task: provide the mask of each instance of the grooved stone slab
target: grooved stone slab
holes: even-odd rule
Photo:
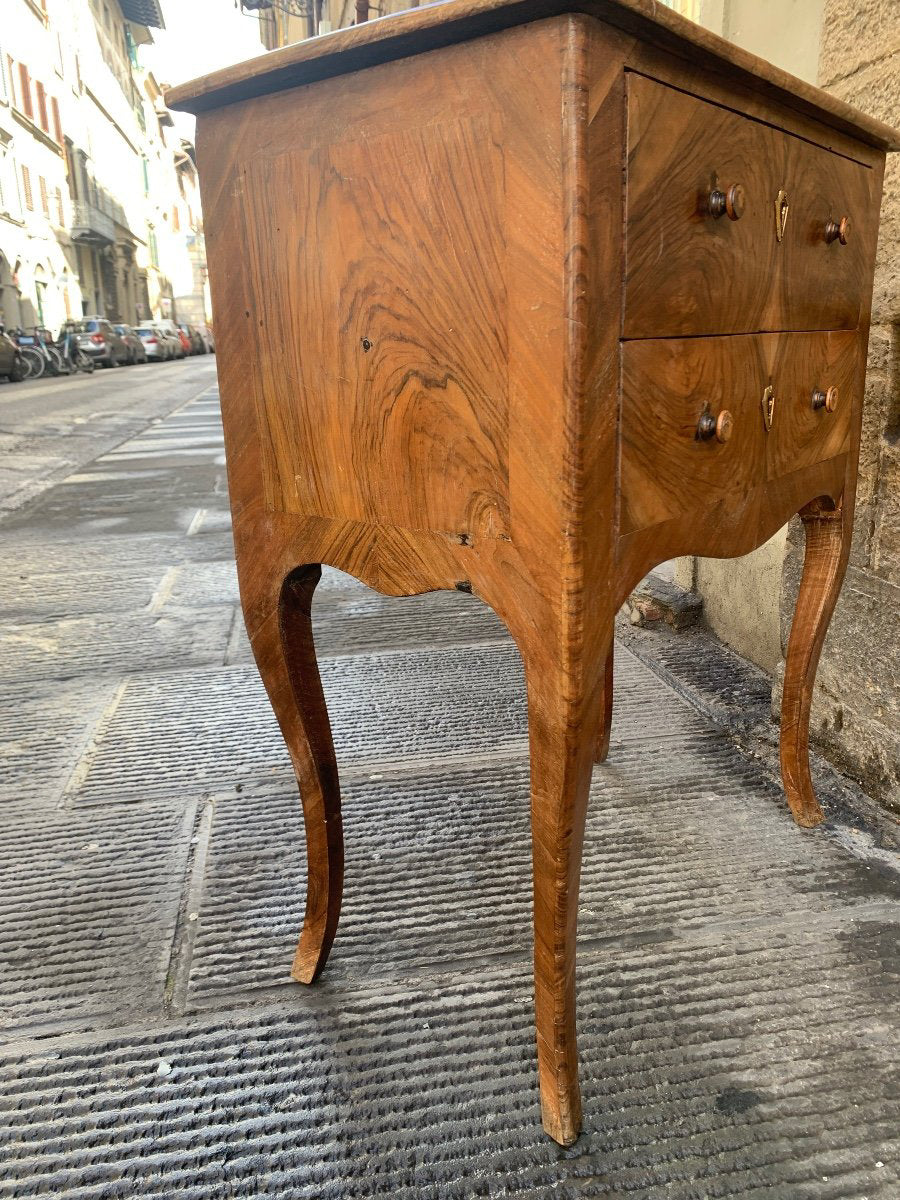
[[[676,638],[650,630],[625,629],[620,631],[631,649],[640,657],[647,660],[669,685],[718,721],[732,728],[749,728],[770,716],[772,682],[770,677],[723,645],[717,646],[714,655],[708,652],[709,633],[704,630],[684,630]]]
[[[581,946],[614,938],[622,944],[711,936],[722,927],[797,917],[811,923],[832,910],[900,902],[900,879],[876,878],[823,831],[801,832],[791,822],[779,792],[728,743],[712,741],[649,763],[640,746],[623,747],[594,774],[583,858],[579,928]],[[528,770],[523,762],[432,770],[427,775],[355,777],[342,788],[347,862],[342,918],[328,969],[330,978],[363,981],[425,975],[471,959],[500,955],[531,959],[531,865]],[[299,801],[293,792],[233,796],[217,800],[191,976],[192,991],[198,1003],[214,994],[287,982],[305,903],[305,843]]]
[[[0,620],[19,624],[34,623],[98,613],[139,611],[147,607],[165,573],[163,566],[142,568],[138,566],[134,569],[58,572],[46,571],[6,576],[0,596]]]
[[[95,681],[89,678],[61,684],[37,685],[4,679],[3,698],[0,704],[0,802],[5,805],[27,804],[46,808],[55,804],[72,773],[94,727],[115,694],[115,680]]]
[[[372,764],[473,759],[486,754],[523,754],[526,744],[525,695],[521,660],[510,639],[500,644],[432,651],[348,656],[324,660],[321,670],[340,766],[356,769]],[[233,668],[147,675],[129,681],[74,799],[80,803],[143,798],[155,795],[206,794],[254,777],[291,779],[288,755],[254,667]],[[716,736],[709,725],[661,687],[657,678],[626,651],[619,658],[622,683],[611,744],[645,741],[649,755],[673,744],[687,745]]]
[[[193,823],[193,805],[155,805],[112,808],[104,812],[68,811],[5,814],[0,867],[0,1038],[38,1027],[72,1028],[88,1019],[121,1019],[160,1012]]]
[[[438,592],[403,598],[383,596],[369,589],[319,596],[317,587],[313,607],[313,629],[317,655],[365,654],[387,649],[411,649],[419,647],[449,647],[510,640],[505,626],[489,607],[473,596],[452,592]],[[239,637],[227,656],[230,663],[252,661],[252,652],[241,620]]]
[[[299,1200],[344,1200],[355,1197],[635,1197],[643,1200],[747,1197],[807,1200],[896,1200],[900,1144],[894,1051],[899,1030],[887,1017],[878,981],[886,961],[897,963],[896,929],[873,922],[857,931],[839,922],[808,937],[801,929],[723,937],[714,944],[613,950],[581,957],[579,1014],[585,1131],[576,1146],[562,1151],[540,1131],[529,975],[521,966],[456,976],[440,985],[351,993],[323,981],[315,989],[296,988],[290,1007],[160,1030],[37,1043],[0,1061],[0,1119],[7,1163],[0,1187],[2,1197],[66,1195],[71,1200],[129,1198],[138,1187],[143,1200],[271,1195]]]
[[[0,652],[5,672],[18,679],[63,680],[92,673],[96,676],[180,667],[190,663],[204,664],[221,662],[224,658],[233,617],[230,607],[200,610],[133,614],[101,614],[37,623],[0,623]]]
[[[0,547],[0,572],[4,578],[26,576],[101,571],[133,570],[140,567],[150,568],[188,562],[204,562],[233,559],[234,548],[231,533],[217,533],[191,537],[177,537],[158,534],[134,534],[124,537],[98,532],[89,536],[82,532],[76,539],[62,531],[50,536],[43,530],[39,538],[32,529],[8,530],[4,524]]]

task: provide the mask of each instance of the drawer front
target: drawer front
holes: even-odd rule
[[[620,535],[665,522],[692,511],[710,510],[727,499],[730,503],[755,487],[843,453],[849,448],[855,388],[861,366],[859,337],[854,332],[629,341],[622,344],[621,492]],[[731,416],[730,424],[720,420],[718,433],[728,439],[721,442],[713,428],[724,409]],[[701,420],[705,417],[707,437],[702,437]]]
[[[634,338],[765,331],[856,328],[862,302],[870,291],[877,216],[872,170],[781,131],[632,73],[628,78],[627,256],[624,337]],[[782,240],[778,239],[776,209],[779,193],[784,193],[788,202]],[[743,192],[743,212],[729,200],[735,185]],[[844,242],[840,239],[841,218],[850,219]]]

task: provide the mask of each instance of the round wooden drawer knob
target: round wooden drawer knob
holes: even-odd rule
[[[847,245],[851,231],[851,219],[847,216],[842,216],[838,222],[831,219],[826,223],[825,230],[825,240],[829,243],[837,241],[842,245]]]
[[[722,410],[716,417],[707,412],[702,415],[698,423],[697,434],[699,439],[706,441],[714,438],[721,443],[728,442],[733,432],[734,423],[732,414],[727,410]]]
[[[812,398],[812,407],[817,410],[824,408],[826,412],[830,413],[834,412],[837,406],[839,397],[839,393],[837,387],[829,387],[825,392],[818,389],[814,390]]]
[[[715,189],[710,193],[709,202],[709,212],[716,218],[727,215],[730,220],[737,221],[744,213],[746,204],[744,188],[739,184],[734,184],[725,190]]]

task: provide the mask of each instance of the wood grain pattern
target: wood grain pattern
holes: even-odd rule
[[[250,160],[242,169],[246,258],[250,281],[246,323],[266,329],[251,363],[264,439],[264,474],[269,504],[280,511],[443,531],[467,539],[508,536],[508,443],[506,253],[502,123],[476,117]]]
[[[766,125],[632,73],[628,77],[627,275],[624,337],[642,338],[765,331],[857,328],[866,282],[872,271],[864,228],[845,246],[825,242],[826,223],[837,215],[870,214],[875,177],[869,168],[821,149]],[[739,220],[711,216],[707,203],[710,191],[737,183],[743,186],[747,209]],[[787,191],[789,207],[783,243],[775,238],[774,202],[780,189]],[[730,285],[735,275],[741,279],[740,290]]]
[[[824,815],[814,793],[810,775],[808,749],[809,721],[816,670],[829,623],[837,601],[850,553],[852,523],[841,502],[835,506],[818,500],[801,510],[806,540],[804,568],[793,619],[786,657],[781,716],[780,755],[783,781],[788,802],[797,824],[812,828],[823,820]]]
[[[252,645],[258,668],[291,756],[303,800],[308,859],[316,868],[309,871],[304,922],[292,969],[292,977],[300,982],[313,983],[325,965],[338,925],[343,885],[343,843],[339,781],[329,720],[315,654],[311,620],[312,597],[321,573],[317,564],[274,575],[264,571],[254,575],[252,584],[267,590],[263,600],[268,616],[253,632]]]
[[[760,335],[635,341],[622,346],[621,535],[667,521],[681,513],[712,509],[768,480],[775,481],[802,468],[845,453],[849,445],[853,386],[859,371],[857,334],[845,333]],[[698,418],[706,411],[717,414],[725,408],[734,416],[734,433],[726,443],[697,439]],[[812,390],[825,385],[838,387],[843,399],[833,413],[812,409]],[[776,395],[772,428],[766,431],[761,404],[764,391],[771,384]]]
[[[342,866],[339,788],[309,625],[309,604],[321,562],[343,569],[389,596],[463,587],[490,604],[509,629],[522,655],[528,700],[533,851],[535,1003],[542,1120],[551,1137],[568,1145],[581,1125],[575,1022],[575,950],[581,850],[592,765],[608,751],[615,611],[650,566],[679,554],[740,555],[759,545],[809,502],[852,511],[882,157],[875,125],[857,126],[844,108],[817,105],[809,88],[789,95],[784,76],[721,49],[647,0],[590,0],[590,15],[550,15],[547,7],[464,0],[277,52],[264,63],[221,73],[196,90],[199,154],[238,574],[247,633],[295,764],[307,832],[310,888],[294,978],[310,981],[323,967],[337,926]],[[695,276],[696,290],[719,288],[719,307],[745,328],[749,310],[786,316],[835,303],[859,328],[841,331],[624,341],[626,92],[632,73],[651,71],[670,88],[728,100],[727,64],[738,64],[733,90],[777,161],[838,148],[834,179],[865,179],[858,258],[829,258],[829,280],[846,271],[831,300],[810,295],[812,247],[802,240],[767,258],[769,297],[751,245],[729,258],[720,239]],[[804,740],[815,661],[840,580],[834,551],[813,543],[789,663],[786,788],[797,813],[810,814]],[[737,418],[734,438],[723,446],[697,445],[692,436],[702,407],[726,396]],[[645,196],[664,196],[672,165],[666,143],[643,164]],[[657,265],[658,305],[669,333],[683,316],[664,276]],[[842,389],[841,408],[829,415],[808,407],[813,389],[834,383]],[[775,426],[766,434],[758,401],[770,377],[780,390]],[[798,202],[817,221],[839,201],[811,185]],[[743,138],[752,122],[723,111],[705,123],[720,148],[734,117]]]

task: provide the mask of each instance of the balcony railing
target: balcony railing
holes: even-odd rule
[[[112,244],[116,238],[115,224],[111,217],[92,204],[79,201],[74,207],[74,215],[71,233],[73,239],[95,244]]]

